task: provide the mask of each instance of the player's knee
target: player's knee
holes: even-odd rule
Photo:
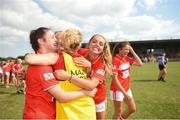
[[[136,107],[132,107],[129,109],[130,113],[132,113],[136,112]]]

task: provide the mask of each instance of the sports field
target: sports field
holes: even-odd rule
[[[131,87],[137,107],[137,111],[131,116],[130,115],[130,119],[180,119],[180,62],[169,62],[167,65],[168,75],[166,79],[167,82],[161,82],[157,81],[158,70],[157,63],[151,63],[145,64],[141,67],[133,67],[132,70],[132,76]],[[7,89],[0,85],[0,119],[10,118],[13,119],[20,119],[22,118],[22,114],[24,102],[24,95],[15,93],[15,88],[11,87]],[[107,83],[108,105],[107,119],[111,119],[113,111],[113,106],[112,102],[109,98],[109,85],[111,80],[108,76]]]

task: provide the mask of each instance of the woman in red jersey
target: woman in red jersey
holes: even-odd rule
[[[115,47],[119,49],[119,53],[114,56],[112,62],[113,66],[112,71],[113,73],[112,78],[112,82],[110,88],[110,92],[111,98],[114,102],[114,113],[112,119],[124,119],[128,118],[129,115],[136,111],[136,107],[130,88],[130,66],[132,65],[141,66],[142,64],[141,60],[140,59],[131,46],[129,42],[122,42],[117,46]],[[127,105],[127,109],[123,111],[122,109],[122,105],[124,101]],[[128,55],[129,51],[133,56],[134,58],[129,57]]]
[[[112,59],[109,46],[106,40],[103,36],[99,34],[96,34],[92,36],[87,46],[89,48],[87,49],[79,49],[78,52],[91,62],[91,65],[90,78],[96,78],[100,80],[100,81],[97,87],[97,92],[94,98],[95,103],[96,107],[96,119],[105,119],[106,111],[106,84],[105,82],[106,74],[109,73],[111,74],[111,59]],[[77,61],[75,60],[76,63],[83,65],[83,61]]]
[[[4,65],[3,64],[4,78],[4,84],[6,88],[9,88],[10,77],[10,73],[12,68],[12,64],[13,65],[10,59],[7,59]]]
[[[21,59],[17,59],[12,67],[12,71],[11,76],[12,76],[13,84],[15,85],[17,93],[23,93],[22,85],[23,87],[22,83],[23,85],[23,79],[18,79],[18,75],[17,77],[18,74],[23,74],[25,72],[23,68],[22,61]]]

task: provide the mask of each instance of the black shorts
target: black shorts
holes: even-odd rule
[[[159,65],[159,69],[162,70],[166,67],[163,65]]]

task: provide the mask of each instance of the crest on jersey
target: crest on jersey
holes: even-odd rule
[[[125,70],[129,68],[130,66],[130,64],[128,63],[123,63],[125,64],[121,64],[119,67],[119,70]]]
[[[46,73],[44,74],[43,75],[45,80],[47,80],[54,79],[54,77],[53,73]]]
[[[99,69],[98,68],[97,73],[104,76],[105,72],[105,70],[103,69]]]

